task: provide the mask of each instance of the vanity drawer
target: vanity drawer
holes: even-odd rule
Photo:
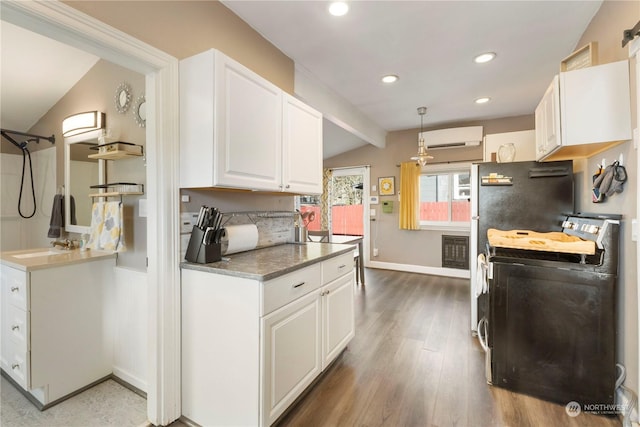
[[[266,282],[263,285],[263,300],[261,316],[265,315],[312,291],[321,287],[321,268],[320,263],[312,265]]]
[[[3,353],[6,357],[7,366],[5,367],[5,372],[25,390],[29,390],[29,352],[18,350],[13,342],[9,340],[2,344],[8,348],[3,348]]]
[[[6,305],[6,316],[3,320],[3,328],[2,333],[12,341],[15,345],[16,350],[24,352],[28,351],[28,342],[29,344],[28,335],[28,317],[27,312],[12,305]]]
[[[2,291],[2,297],[7,299],[10,304],[27,311],[28,282],[27,284],[28,273],[20,270],[2,265],[0,271],[1,271]]]
[[[348,252],[348,253],[332,258],[322,262],[322,281],[324,285],[352,271],[354,266],[354,257],[353,252]]]

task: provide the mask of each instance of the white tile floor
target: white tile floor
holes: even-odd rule
[[[40,411],[19,392],[3,376],[0,382],[0,427],[103,427],[148,426],[146,414],[147,400],[112,380],[108,380],[93,387],[44,411]]]

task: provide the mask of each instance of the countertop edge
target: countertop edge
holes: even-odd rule
[[[116,253],[97,250],[92,250],[88,252],[78,253],[76,257],[56,260],[49,259],[53,256],[46,256],[24,260],[17,259],[15,260],[10,259],[11,254],[32,252],[46,250],[44,247],[43,249],[34,249],[6,252],[0,253],[0,264],[4,266],[27,272],[45,269],[55,268],[70,265],[107,259],[116,259],[117,255]],[[38,259],[47,259],[43,262],[36,265]],[[72,255],[72,253],[61,252],[60,255]],[[57,255],[53,255],[55,258]]]
[[[205,272],[255,280],[263,282],[268,281],[319,262],[339,256],[354,250],[355,244],[338,244],[330,243],[325,245],[331,245],[335,247],[344,247],[333,252],[301,261],[293,265],[285,267],[279,270],[264,274],[260,274],[242,271],[217,268],[209,264],[198,264],[185,261],[180,264],[181,269],[185,269]],[[267,250],[271,248],[264,248],[261,250]]]

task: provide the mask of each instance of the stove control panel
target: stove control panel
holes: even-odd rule
[[[602,240],[609,226],[619,226],[619,220],[599,217],[569,216],[562,224],[564,233],[570,235],[579,237],[585,240],[594,241],[602,250]]]

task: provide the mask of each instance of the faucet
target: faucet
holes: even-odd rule
[[[52,241],[51,243],[53,247],[60,246],[62,249],[69,250],[75,249],[76,245],[75,242],[68,239],[63,240],[65,241]]]

